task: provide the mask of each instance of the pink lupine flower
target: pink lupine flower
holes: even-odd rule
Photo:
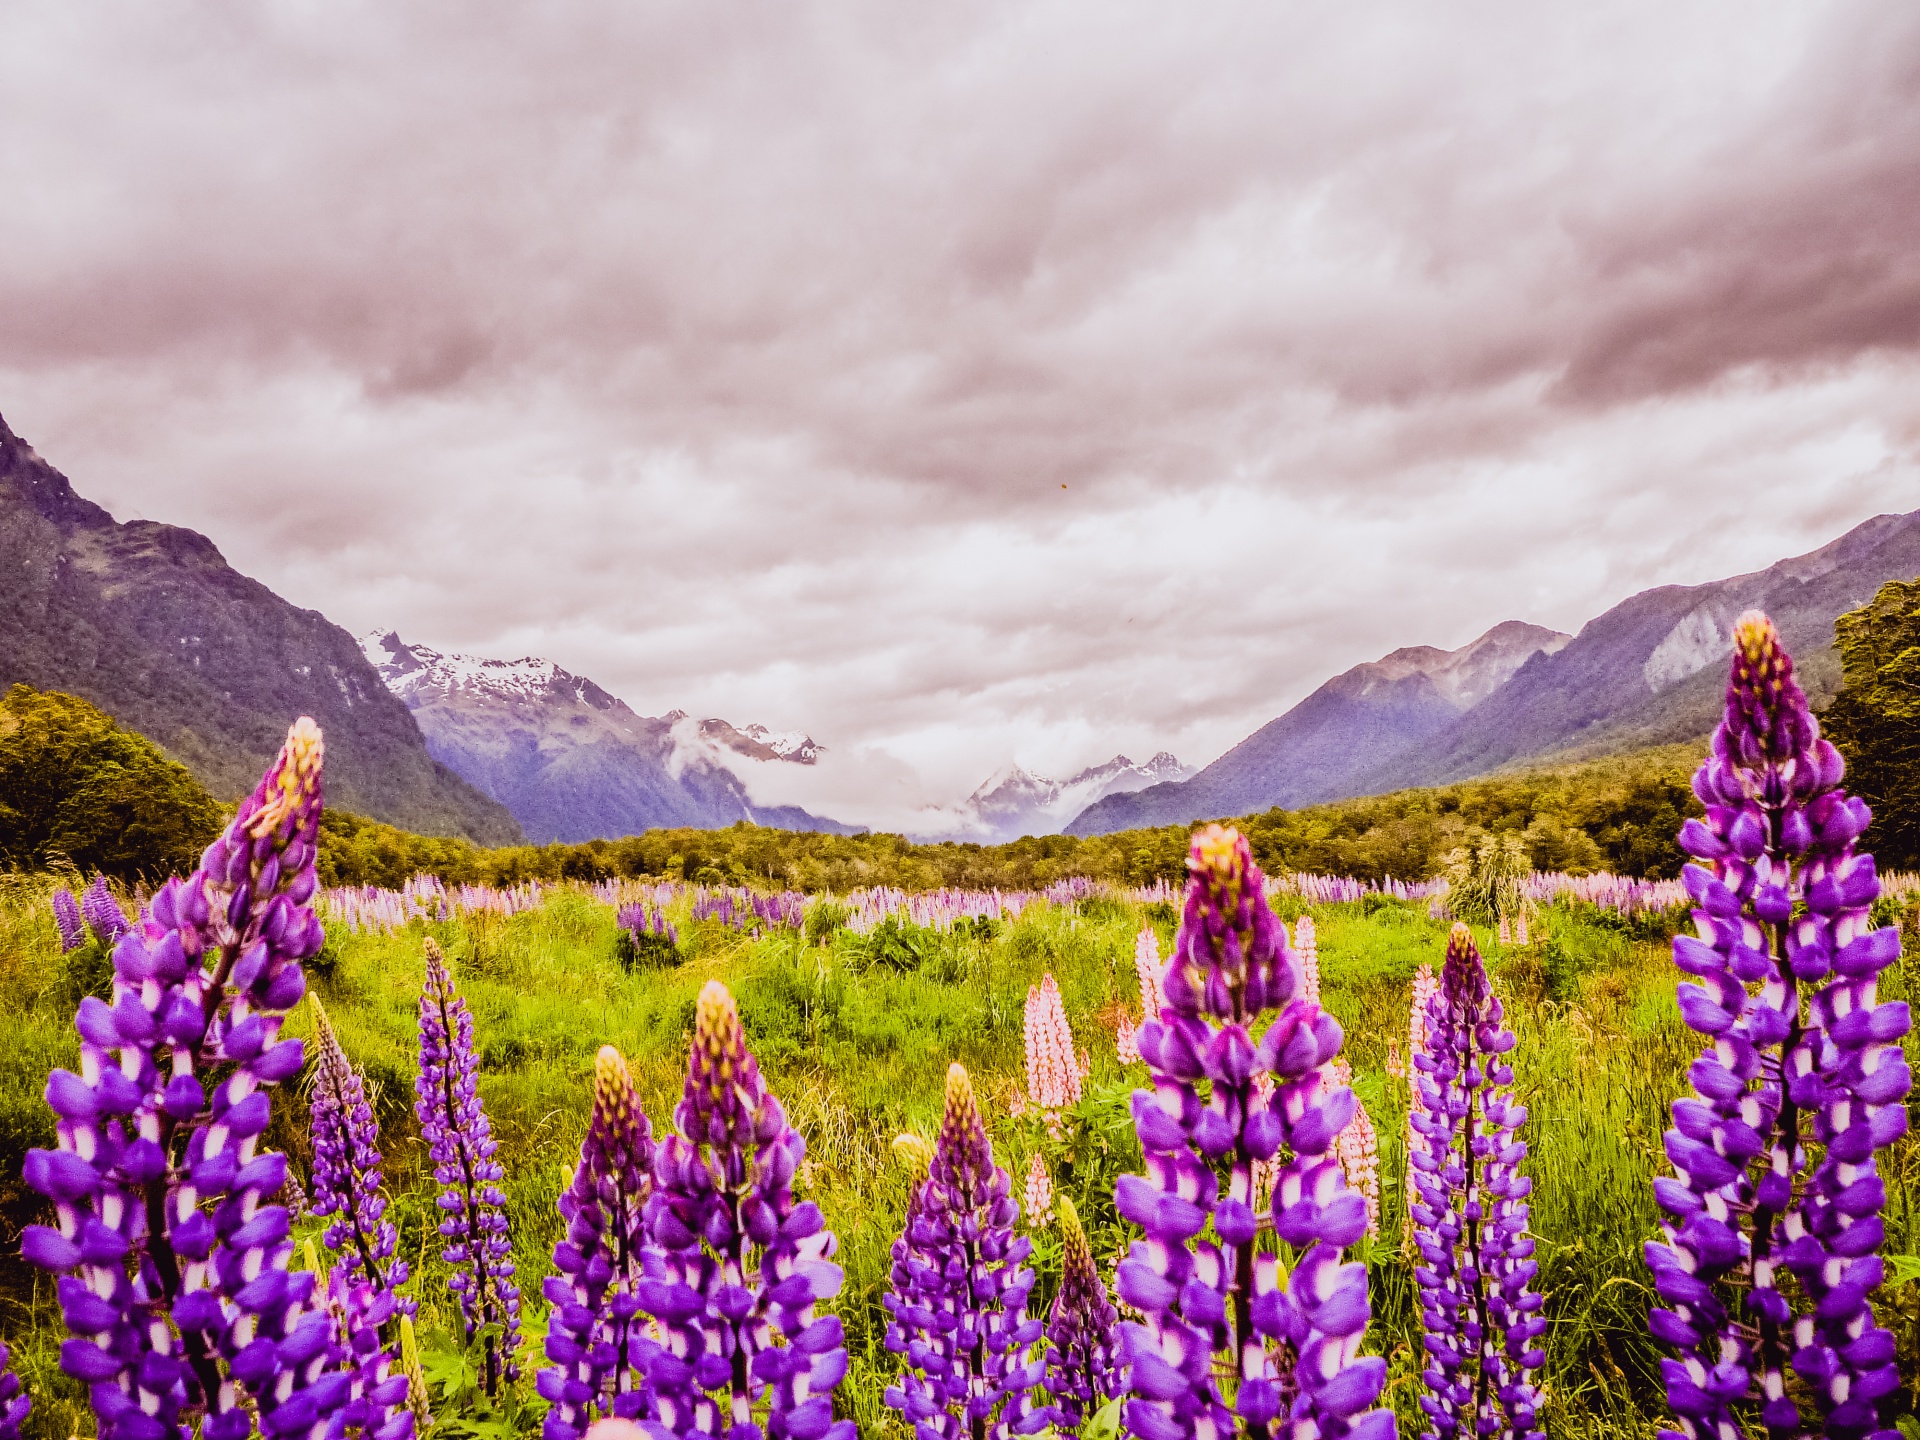
[[[1252,1165],[1251,1178],[1255,1212],[1260,1216],[1270,1213],[1273,1188],[1281,1166],[1280,1158],[1274,1157],[1266,1160],[1255,1160]],[[1263,1105],[1270,1105],[1275,1088],[1275,1082],[1270,1073],[1258,1072],[1253,1077],[1254,1091]]]
[[[1079,1102],[1082,1093],[1083,1059],[1076,1052],[1059,990],[1051,973],[1046,973],[1039,984],[1029,988],[1024,1011],[1025,1051],[1029,1103],[1045,1112],[1054,1112]]]
[[[1354,1117],[1336,1138],[1335,1150],[1349,1187],[1361,1193],[1366,1199],[1369,1235],[1377,1238],[1379,1231],[1380,1203],[1377,1135],[1367,1112],[1356,1096]],[[1350,1064],[1344,1059],[1338,1059],[1332,1064],[1330,1078],[1333,1087],[1349,1086],[1352,1078]]]
[[[1137,1029],[1130,1019],[1123,1016],[1119,1023],[1116,1034],[1116,1047],[1119,1059],[1124,1066],[1139,1063],[1142,1059],[1137,1042]]]
[[[1295,923],[1292,947],[1300,962],[1304,984],[1303,995],[1309,1002],[1318,1004],[1320,1000],[1320,971],[1318,962],[1316,928],[1310,916],[1303,915]]]
[[[1429,1002],[1439,989],[1439,981],[1434,975],[1430,964],[1421,964],[1413,979],[1407,1068],[1410,1076],[1415,1066],[1415,1057],[1428,1053],[1427,1012]],[[1413,1085],[1409,1105],[1408,1156],[1426,1152],[1426,1142],[1412,1123],[1413,1115],[1425,1110],[1418,1085]]]
[[[1438,992],[1439,984],[1430,964],[1423,963],[1416,972],[1413,981],[1410,1021],[1409,1055],[1427,1052],[1426,1020],[1428,1003],[1433,995]]]
[[[1515,923],[1515,935],[1516,943],[1522,947],[1530,946],[1530,937],[1528,916],[1524,910],[1519,915]]]
[[[1050,1222],[1053,1200],[1053,1186],[1042,1155],[1037,1151],[1032,1155],[1025,1184],[1023,1211],[1030,1226],[1037,1228]]]
[[[1389,1037],[1385,1069],[1389,1076],[1396,1079],[1406,1080],[1408,1072],[1406,1063],[1401,1054],[1397,1037]]]
[[[1165,1004],[1164,983],[1165,968],[1158,951],[1157,939],[1152,928],[1143,928],[1137,939],[1135,961],[1141,992],[1142,1024],[1158,1020]]]
[[[1500,945],[1504,947],[1512,943],[1512,935],[1508,916],[1504,912],[1499,915],[1498,928],[1498,940]]]

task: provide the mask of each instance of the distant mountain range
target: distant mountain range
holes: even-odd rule
[[[1920,513],[1875,516],[1822,548],[1756,572],[1698,586],[1663,586],[1636,594],[1585,625],[1575,638],[1510,620],[1460,650],[1404,649],[1336,677],[1190,779],[1097,800],[1065,827],[1070,834],[1091,835],[1148,825],[1166,825],[1460,780],[1521,764],[1590,757],[1703,736],[1712,728],[1722,702],[1732,623],[1747,608],[1762,608],[1775,620],[1817,705],[1831,698],[1840,678],[1832,643],[1835,618],[1863,603],[1887,580],[1920,576]]]
[[[742,820],[778,828],[854,833],[859,829],[791,807],[756,805],[739,777],[722,763],[721,750],[758,762],[814,764],[823,749],[803,733],[773,732],[758,724],[738,728],[718,718],[695,721],[679,710],[660,717],[642,716],[598,685],[545,659],[497,660],[436,651],[386,630],[363,637],[361,651],[387,689],[410,710],[433,757],[507,808],[536,843],[623,836],[656,827],[716,828]]]
[[[327,732],[329,801],[419,833],[463,836],[484,844],[618,837],[656,826],[716,827],[739,821],[850,834],[857,828],[790,806],[755,805],[746,780],[781,765],[817,765],[824,749],[806,734],[683,714],[644,717],[594,683],[541,659],[498,661],[438,652],[383,630],[359,645],[343,630],[231,569],[212,542],[193,531],[145,520],[119,524],[0,422],[0,686],[17,682],[79,695],[160,744],[221,798],[237,798],[259,777],[294,715],[312,714]],[[1407,647],[1339,675],[1196,774],[1166,752],[1139,766],[1123,755],[1059,781],[1010,765],[939,816],[941,835],[991,841],[1061,830],[1084,836],[1451,782],[1516,766],[1608,754],[1705,735],[1719,710],[1733,619],[1757,605],[1777,623],[1817,704],[1838,688],[1832,622],[1890,580],[1920,577],[1920,513],[1877,516],[1811,553],[1708,585],[1659,587],[1630,597],[1569,635],[1511,620],[1457,650]]]
[[[1141,765],[1120,754],[1101,765],[1087,768],[1064,780],[1049,779],[1012,764],[994,773],[957,810],[960,838],[991,843],[1032,835],[1057,834],[1065,822],[1105,796],[1133,792],[1156,784],[1183,779],[1195,773],[1169,752],[1161,752]]]
[[[326,731],[328,801],[421,833],[462,836],[490,845],[522,839],[512,814],[433,759],[406,707],[387,692],[349,635],[316,612],[298,608],[229,567],[212,541],[190,530],[148,521],[118,523],[104,509],[76,494],[68,480],[0,421],[0,630],[0,686],[17,683],[79,695],[160,745],[222,799],[238,799],[257,781],[296,716],[311,714]]]

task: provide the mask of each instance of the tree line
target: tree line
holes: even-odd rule
[[[841,893],[864,886],[1038,889],[1073,875],[1135,886],[1183,878],[1189,826],[1168,826],[1091,837],[1035,836],[997,845],[957,842],[916,843],[898,834],[828,835],[737,824],[720,830],[666,829],[586,843],[481,847],[465,840],[414,834],[363,816],[329,809],[322,823],[318,873],[323,884],[398,886],[420,871],[459,885],[649,877]],[[1701,811],[1689,784],[1702,753],[1699,742],[1383,795],[1234,817],[1262,868],[1418,881],[1437,874],[1450,850],[1483,834],[1516,836],[1537,869],[1665,879],[1685,863],[1674,838],[1684,819]],[[16,684],[0,702],[0,863],[15,870],[67,866],[150,883],[189,870],[221,824],[223,808],[185,768],[84,700]],[[1835,625],[1845,683],[1821,723],[1849,760],[1848,786],[1875,810],[1873,844],[1883,868],[1920,868],[1920,580],[1890,583]]]

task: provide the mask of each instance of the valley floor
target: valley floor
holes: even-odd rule
[[[781,932],[757,938],[679,913],[680,964],[628,972],[618,960],[614,909],[580,887],[558,887],[525,914],[475,912],[379,934],[334,925],[311,974],[348,1054],[372,1082],[401,1252],[412,1266],[429,1371],[442,1389],[458,1388],[460,1371],[427,1165],[411,1109],[423,938],[437,936],[473,1009],[484,1100],[498,1135],[528,1324],[527,1376],[492,1418],[436,1434],[537,1434],[541,1408],[530,1383],[544,1323],[540,1289],[560,1227],[553,1203],[578,1155],[597,1047],[611,1043],[626,1053],[656,1134],[668,1129],[681,1087],[695,994],[713,976],[732,988],[763,1071],[809,1145],[801,1181],[838,1235],[848,1283],[834,1307],[845,1319],[853,1369],[839,1394],[868,1437],[909,1434],[880,1398],[895,1365],[884,1347],[881,1297],[909,1183],[889,1147],[901,1130],[935,1133],[944,1069],[957,1058],[974,1072],[1000,1160],[1020,1183],[1035,1150],[1081,1210],[1107,1272],[1130,1238],[1112,1206],[1115,1177],[1140,1163],[1126,1102],[1146,1070],[1120,1064],[1114,1030],[1138,1012],[1134,938],[1144,924],[1170,942],[1174,910],[1101,890],[1072,903],[1033,902],[1017,919],[965,932]],[[1659,1139],[1698,1044],[1678,1020],[1672,966],[1657,928],[1563,901],[1546,909],[1525,950],[1481,937],[1520,1043],[1512,1058],[1524,1103],[1541,1287],[1547,1297],[1546,1432],[1557,1436],[1651,1436],[1659,1425],[1657,1353],[1644,1328],[1651,1293],[1639,1246],[1657,1230],[1650,1180],[1667,1169]],[[1389,1397],[1406,1436],[1420,1434],[1420,1342],[1412,1270],[1403,1238],[1406,1083],[1387,1074],[1390,1048],[1406,1053],[1411,976],[1441,958],[1447,927],[1425,905],[1376,897],[1315,907],[1324,1001],[1346,1027],[1356,1087],[1381,1137],[1382,1234],[1366,1248],[1376,1312],[1368,1346],[1390,1357]],[[38,1217],[38,1202],[18,1181],[23,1151],[52,1140],[41,1090],[49,1067],[74,1063],[73,1006],[107,974],[97,945],[61,957],[43,878],[14,878],[0,894],[0,1004],[11,1042],[0,1049],[0,1203],[9,1237]],[[37,1403],[28,1433],[46,1438],[92,1433],[75,1385],[55,1369],[60,1328],[49,1282],[28,1272],[9,1243],[0,1262],[0,1328]],[[1061,988],[1076,1041],[1092,1063],[1087,1095],[1055,1137],[1036,1118],[1012,1116],[1022,1090],[1022,1011],[1028,988],[1050,970]],[[1907,1137],[1887,1157],[1889,1256],[1919,1249],[1920,1142]],[[1881,1292],[1881,1312],[1900,1337],[1903,1375],[1920,1375],[1920,1288],[1908,1281]],[[311,1159],[299,1090],[287,1086],[267,1139],[305,1169]],[[1049,1301],[1060,1263],[1054,1230],[1036,1228],[1037,1302]],[[1897,999],[1913,987],[1915,960],[1888,971],[1882,994]],[[1290,922],[1310,907],[1284,896],[1275,905]],[[291,1030],[311,1033],[304,1005]],[[295,1240],[325,1228],[308,1218]]]

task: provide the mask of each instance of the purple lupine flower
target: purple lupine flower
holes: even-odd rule
[[[104,946],[112,947],[130,928],[124,912],[110,891],[105,875],[97,875],[80,898],[80,909],[86,921]]]
[[[20,1440],[20,1429],[32,1409],[32,1399],[22,1395],[20,1381],[10,1368],[11,1357],[7,1346],[0,1341],[0,1440]]]
[[[344,1430],[357,1430],[368,1440],[409,1440],[416,1428],[410,1382],[393,1351],[380,1338],[381,1327],[403,1314],[394,1294],[377,1288],[342,1264],[325,1271],[311,1239],[306,1242],[307,1268],[319,1277],[318,1292],[332,1325],[326,1352],[334,1371],[346,1379],[345,1398],[337,1413],[336,1424]]]
[[[68,953],[84,944],[87,937],[84,919],[78,902],[70,890],[63,887],[54,891],[50,901],[60,936],[62,954]]]
[[[620,907],[616,914],[616,921],[619,927],[637,937],[651,935],[664,938],[671,944],[678,944],[677,931],[658,908],[641,903],[635,902]]]
[[[145,920],[116,944],[113,1003],[89,995],[78,1009],[81,1073],[54,1070],[45,1092],[57,1118],[58,1149],[29,1152],[27,1183],[54,1201],[56,1225],[27,1227],[21,1249],[30,1262],[63,1274],[56,1291],[72,1338],[62,1347],[62,1369],[87,1383],[103,1440],[177,1434],[183,1406],[203,1406],[202,1440],[241,1440],[257,1423],[241,1402],[236,1380],[253,1396],[259,1428],[273,1436],[333,1414],[346,1392],[323,1352],[327,1317],[311,1308],[314,1276],[289,1272],[288,1217],[272,1200],[285,1183],[286,1156],[254,1153],[270,1116],[266,1088],[299,1071],[303,1047],[278,1037],[285,1014],[305,993],[300,961],[320,949],[323,933],[311,911],[323,752],[319,729],[306,717],[294,724],[281,753],[188,880],[170,880],[154,898]]]
[[[381,1328],[402,1313],[398,1298],[353,1275],[342,1265],[332,1273],[329,1300],[336,1322],[333,1351],[335,1366],[350,1380],[341,1420],[345,1430],[358,1429],[365,1440],[407,1440],[415,1434],[415,1413],[409,1402],[410,1382],[390,1348],[381,1340]]]
[[[1430,1365],[1423,1376],[1431,1394],[1421,1400],[1438,1440],[1462,1435],[1537,1440],[1537,1395],[1530,1378],[1545,1360],[1535,1341],[1545,1328],[1541,1296],[1528,1288],[1538,1268],[1526,1230],[1531,1182],[1515,1168],[1527,1152],[1517,1133],[1527,1114],[1512,1098],[1513,1067],[1501,1058],[1516,1044],[1467,925],[1454,924],[1438,989],[1428,1002],[1424,1044],[1413,1058],[1422,1102],[1411,1122],[1426,1145],[1410,1153],[1411,1179],[1418,1196],[1409,1207],[1423,1264],[1417,1266]]]
[[[544,1293],[552,1306],[545,1352],[554,1365],[539,1371],[537,1391],[552,1404],[542,1431],[544,1440],[574,1440],[598,1415],[634,1419],[650,1414],[645,1372],[629,1342],[640,1335],[638,1285],[641,1277],[645,1205],[651,1193],[655,1148],[649,1121],[639,1103],[625,1059],[615,1047],[603,1046],[597,1056],[592,1114],[576,1170],[558,1205],[569,1229],[553,1252],[558,1275],[546,1279]]]
[[[1031,1238],[1013,1234],[1019,1212],[1008,1171],[996,1164],[968,1072],[956,1062],[948,1069],[943,1120],[928,1172],[911,1197],[905,1231],[894,1247],[894,1287],[883,1300],[892,1317],[884,1343],[907,1360],[897,1383],[885,1391],[885,1404],[906,1416],[922,1440],[981,1440],[1043,1429],[1053,1415],[1034,1395],[1044,1376],[1044,1360],[1028,1360],[1028,1351],[1042,1335],[1042,1321],[1024,1313],[1035,1276],[1024,1263],[1032,1251]]]
[[[726,889],[714,892],[705,892],[695,897],[690,913],[694,921],[715,920],[728,928],[747,929],[755,916],[750,892]]]
[[[832,1392],[847,1372],[840,1317],[815,1315],[814,1305],[837,1294],[843,1274],[829,1259],[837,1245],[814,1202],[796,1203],[791,1186],[806,1146],[765,1084],[747,1044],[732,996],[719,981],[708,981],[698,998],[688,1077],[672,1133],[655,1150],[654,1191],[645,1205],[644,1277],[639,1288],[642,1309],[659,1320],[667,1341],[636,1340],[629,1347],[647,1366],[659,1417],[648,1426],[655,1436],[726,1435],[731,1440],[759,1440],[761,1429],[751,1418],[755,1401],[768,1398],[768,1429],[774,1440],[856,1440],[853,1421],[832,1419]],[[758,1274],[748,1271],[749,1252],[759,1251]]]
[[[1135,1091],[1131,1107],[1145,1154],[1146,1174],[1122,1176],[1115,1195],[1121,1215],[1146,1230],[1116,1274],[1119,1294],[1146,1322],[1121,1326],[1133,1395],[1124,1412],[1128,1430],[1146,1440],[1183,1440],[1235,1433],[1235,1417],[1250,1437],[1306,1431],[1329,1440],[1381,1440],[1396,1433],[1391,1411],[1369,1411],[1385,1383],[1385,1360],[1357,1355],[1370,1315],[1365,1266],[1342,1263],[1342,1250],[1367,1231],[1365,1197],[1348,1189],[1332,1146],[1355,1109],[1351,1089],[1324,1085],[1321,1072],[1339,1052],[1344,1037],[1335,1019],[1299,995],[1301,975],[1242,836],[1213,824],[1194,835],[1184,913],[1164,982],[1165,1005],[1140,1031],[1138,1046],[1153,1073],[1154,1091]],[[1283,1290],[1276,1255],[1256,1249],[1253,1168],[1276,1159],[1284,1144],[1292,1153],[1280,1163],[1271,1201],[1275,1233],[1301,1254]],[[1218,1353],[1238,1372],[1235,1409],[1226,1406],[1213,1367]],[[1252,1029],[1268,1011],[1285,1006],[1256,1042]],[[1269,1100],[1259,1093],[1268,1074],[1276,1082]],[[1217,1240],[1200,1237],[1210,1218]],[[1204,1104],[1195,1086],[1210,1082]]]
[[[304,1218],[312,1212],[305,1189],[296,1172],[290,1168],[287,1174],[280,1199],[288,1211],[290,1219],[296,1221]]]
[[[767,927],[800,929],[804,923],[806,895],[796,892],[783,892],[770,895],[756,895],[751,898],[752,911]]]
[[[1124,1392],[1127,1382],[1115,1335],[1118,1317],[1096,1265],[1090,1245],[1070,1198],[1062,1196],[1056,1200],[1062,1238],[1062,1281],[1054,1302],[1046,1334],[1049,1342],[1044,1382],[1052,1397],[1053,1423],[1074,1431],[1098,1410],[1105,1401]]]
[[[1679,1434],[1704,1440],[1739,1431],[1734,1406],[1752,1400],[1774,1440],[1817,1431],[1836,1440],[1892,1434],[1889,1409],[1899,1385],[1892,1334],[1878,1324],[1867,1296],[1882,1280],[1883,1188],[1874,1152],[1906,1132],[1909,1072],[1898,1042],[1910,1027],[1907,1004],[1877,1002],[1876,976],[1900,954],[1898,930],[1869,928],[1869,910],[1880,889],[1872,857],[1854,850],[1871,812],[1838,789],[1845,763],[1819,729],[1770,620],[1750,611],[1737,622],[1725,713],[1693,785],[1706,816],[1686,822],[1679,843],[1700,862],[1683,871],[1698,935],[1675,937],[1675,962],[1698,982],[1678,986],[1681,1016],[1711,1042],[1689,1071],[1695,1094],[1676,1102],[1664,1146],[1680,1177],[1655,1181],[1665,1239],[1645,1248],[1664,1307],[1652,1311],[1651,1330],[1680,1354],[1661,1363]],[[1809,1389],[1821,1419],[1812,1427],[1788,1391],[1789,1365]],[[1776,1282],[1782,1266],[1797,1280],[1799,1310]],[[1819,1155],[1810,1178],[1804,1175],[1810,1148]]]
[[[504,1178],[504,1167],[494,1158],[497,1146],[478,1094],[478,1059],[473,1047],[472,1016],[453,983],[438,943],[429,936],[425,942],[426,980],[419,1006],[420,1055],[415,1108],[442,1192],[437,1203],[446,1216],[438,1228],[448,1242],[441,1257],[455,1268],[448,1287],[458,1296],[468,1343],[485,1332],[484,1384],[488,1394],[495,1394],[501,1379],[517,1379],[520,1303],[503,1196],[497,1182]]]
[[[385,1217],[386,1201],[379,1191],[382,1178],[378,1123],[367,1099],[364,1078],[350,1063],[316,994],[309,1001],[314,1017],[317,1049],[310,1101],[314,1191],[310,1211],[319,1217],[334,1217],[323,1238],[340,1260],[340,1268],[363,1277],[378,1292],[391,1295],[408,1277],[408,1264],[395,1256],[396,1229]],[[403,1299],[399,1304],[411,1315],[413,1302]]]

